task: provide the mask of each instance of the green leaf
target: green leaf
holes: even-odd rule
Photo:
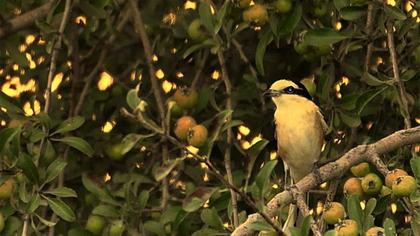
[[[80,116],[76,116],[67,119],[60,124],[56,129],[55,131],[51,133],[51,135],[64,133],[78,129],[78,128],[84,124],[85,120],[85,118]]]
[[[73,189],[66,187],[58,187],[50,190],[44,191],[45,194],[49,194],[53,195],[57,197],[61,197],[65,198],[68,197],[72,197],[77,198],[77,194]]]
[[[384,6],[384,10],[387,16],[388,16],[395,19],[400,20],[405,20],[407,18],[405,14],[402,10],[397,7],[386,4]]]
[[[410,160],[410,165],[414,175],[417,180],[420,181],[420,157],[415,157]]]
[[[56,199],[50,198],[44,196],[45,199],[47,200],[48,204],[53,212],[58,216],[64,220],[70,222],[71,222],[75,221],[76,217],[73,211],[65,202],[60,199]]]
[[[141,100],[138,96],[138,88],[134,88],[136,89],[130,89],[126,96],[126,101],[129,106],[132,110],[135,110],[139,104],[140,104]]]
[[[94,151],[90,144],[83,139],[78,137],[68,136],[70,137],[66,137],[59,139],[52,139],[50,140],[62,142],[80,151],[91,158],[94,153]]]
[[[365,216],[372,214],[376,206],[377,202],[378,201],[374,198],[370,198],[367,203],[365,208],[364,211]]]
[[[362,103],[358,106],[357,110],[357,114],[360,115],[363,111],[367,104],[372,101],[375,97],[385,91],[388,87],[383,87],[376,91],[370,91],[363,94],[359,97],[358,102],[360,101]]]
[[[265,222],[261,221],[255,221],[257,222],[253,222],[249,225],[249,229],[253,230],[254,231],[275,231],[273,227],[269,224],[264,221]]]
[[[282,22],[281,23],[278,29],[278,35],[282,36],[285,35],[285,36],[291,34],[300,22],[302,15],[302,5],[298,2],[296,2],[296,4],[292,13],[288,14],[286,19]]]
[[[309,236],[310,227],[312,220],[313,222],[313,217],[310,215],[305,217],[302,223],[301,230],[301,235],[304,236]]]
[[[66,168],[67,163],[59,159],[56,159],[49,165],[46,171],[46,178],[44,182],[44,184],[48,183],[55,179],[62,171],[63,173],[65,166]]]
[[[107,17],[107,13],[104,9],[96,7],[93,5],[92,5],[87,1],[80,1],[78,5],[83,12],[89,17],[95,17],[99,19],[103,19]]]
[[[340,9],[340,16],[345,20],[352,21],[357,20],[365,14],[366,14],[366,6],[347,6],[349,7],[344,7]]]
[[[2,152],[4,148],[16,135],[20,134],[21,129],[19,128],[2,128],[4,129],[0,130],[0,152]]]
[[[215,32],[215,30],[212,13],[211,12],[210,4],[206,1],[201,1],[199,7],[198,11],[199,13],[201,23],[202,23],[209,32]]]
[[[401,76],[401,80],[404,81],[408,81],[415,77],[417,75],[417,71],[413,69],[408,69],[408,70],[404,72]]]
[[[393,235],[397,235],[394,221],[392,219],[388,218],[387,218],[384,220],[383,227],[385,231],[385,235],[391,235],[389,236]]]
[[[215,41],[212,39],[206,39],[206,40],[199,44],[196,44],[186,49],[182,57],[185,59],[193,53],[198,50],[204,48],[208,48],[213,47],[217,45]]]
[[[148,201],[150,196],[150,192],[145,190],[141,192],[138,198],[139,200],[139,205],[141,209],[144,209],[147,204]]]
[[[223,223],[220,217],[217,212],[217,211],[214,207],[210,209],[208,208],[202,210],[200,216],[202,221],[206,224],[213,228],[218,229],[223,229]]]
[[[0,91],[0,107],[4,108],[6,109],[8,114],[11,113],[23,114],[23,112],[19,107],[12,103],[2,91]]]
[[[20,52],[18,49],[20,45],[20,43],[19,36],[15,35],[11,35],[13,36],[9,37],[5,40],[3,42],[9,55],[12,59],[15,62],[20,66],[24,67],[28,67],[29,66],[29,62],[24,53]]]
[[[273,160],[266,162],[257,175],[256,178],[255,182],[258,187],[261,191],[261,197],[264,196],[265,193],[267,189],[270,184],[270,177],[272,172],[278,161],[276,160]]]
[[[197,210],[202,207],[207,200],[218,190],[218,188],[206,187],[199,187],[195,189],[195,191],[190,194],[186,197],[184,199],[182,204],[182,208],[187,212],[193,212]]]
[[[362,223],[363,221],[363,212],[360,205],[360,201],[358,196],[352,195],[347,200],[347,209],[348,217],[356,221],[358,225],[360,230],[363,225]]]
[[[214,31],[215,34],[217,34],[222,26],[224,22],[225,16],[229,14],[231,9],[231,1],[225,1],[221,8],[220,9],[217,13],[216,18],[216,23]]]
[[[30,156],[24,153],[20,153],[17,165],[20,169],[21,168],[25,176],[33,183],[38,183],[39,181],[39,176],[38,171]]]
[[[121,142],[121,144],[123,147],[121,151],[121,154],[124,155],[130,151],[138,142],[144,139],[155,136],[156,134],[154,133],[146,135],[138,134],[134,133],[130,133],[125,136]]]
[[[102,201],[113,205],[119,205],[119,203],[113,199],[113,198],[109,193],[109,192],[104,189],[100,187],[96,184],[88,177],[86,175],[82,175],[82,182],[84,187],[90,192],[96,196]]]
[[[216,235],[220,235],[221,233],[222,232],[209,228],[203,228],[199,230],[194,232],[191,236],[203,236]]]
[[[383,81],[379,79],[371,74],[367,72],[365,72],[362,76],[361,80],[365,82],[367,84],[371,86],[380,86],[388,83],[391,81]]]
[[[266,31],[258,43],[256,51],[255,60],[257,69],[261,75],[265,75],[263,62],[266,49],[267,46],[272,42],[273,38],[271,31]]]
[[[242,125],[243,123],[244,125],[244,122],[240,120],[233,120],[229,122],[224,124],[223,125],[221,129],[221,132],[223,132],[230,128]]]
[[[334,230],[329,230],[326,232],[325,232],[324,236],[337,236],[337,231],[333,229]]]
[[[182,158],[171,159],[155,170],[154,176],[155,180],[159,182],[160,181],[166,177],[175,167],[181,163],[182,163],[185,158],[186,157],[182,157]]]
[[[40,122],[42,125],[47,131],[50,130],[50,129],[52,125],[52,121],[48,114],[47,114],[44,112],[40,112],[36,117]]]
[[[41,201],[41,198],[39,194],[35,194],[31,199],[27,205],[26,210],[26,212],[30,214],[36,211],[40,205]]]
[[[334,0],[333,3],[334,1],[334,5],[337,10],[343,9],[342,8],[350,5],[350,1],[348,0]]]
[[[106,217],[116,218],[120,216],[120,212],[114,207],[109,205],[99,205],[92,210],[92,214],[98,215]]]
[[[249,159],[247,167],[247,175],[246,179],[245,188],[249,187],[248,186],[249,178],[250,180],[252,172],[256,160],[260,154],[264,149],[269,143],[269,141],[265,139],[259,141],[250,147],[247,151],[248,159]]]
[[[37,214],[35,214],[38,219],[39,219],[41,223],[49,227],[55,226],[56,224],[56,222],[53,222],[45,219]]]
[[[341,34],[341,33],[331,28],[320,28],[318,29],[313,29],[307,32],[304,38],[304,42],[310,45],[318,47],[328,46],[332,44],[336,43],[347,38],[348,37]]]
[[[357,127],[361,124],[361,120],[359,115],[350,113],[342,112],[339,113],[341,119],[347,126],[352,127]]]
[[[163,236],[166,235],[164,229],[164,227],[159,223],[155,221],[146,221],[144,224],[144,229],[155,234],[159,236]]]

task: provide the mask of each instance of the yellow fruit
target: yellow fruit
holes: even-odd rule
[[[362,198],[363,196],[363,191],[360,179],[353,177],[351,178],[349,178],[345,183],[343,188],[344,192],[344,194],[348,196],[355,195],[359,196],[359,198]]]
[[[406,197],[410,196],[410,194],[416,190],[417,186],[416,180],[414,177],[407,175],[405,176],[401,176],[396,178],[393,183],[392,188],[393,193],[398,197]]]
[[[124,155],[123,151],[124,147],[124,145],[120,143],[116,143],[118,144],[107,145],[105,148],[105,152],[108,157],[112,160],[119,160],[123,159]]]
[[[91,232],[92,234],[97,235],[101,235],[101,233],[106,223],[106,221],[104,217],[96,215],[90,215],[88,218],[85,229]]]
[[[382,183],[382,179],[381,181],[380,177],[373,173],[370,173],[363,177],[361,182],[363,191],[368,194],[375,194],[379,192],[380,192],[381,189],[383,184]]]
[[[292,8],[292,1],[290,0],[277,0],[274,4],[274,5],[279,12],[281,13],[285,13],[289,12]]]
[[[9,199],[11,196],[12,195],[15,184],[15,181],[13,179],[9,179],[5,181],[4,181],[2,185],[0,187],[0,199]]]
[[[268,14],[267,10],[265,6],[260,4],[256,4],[251,7],[243,12],[243,20],[247,22],[253,22],[259,25],[263,25],[268,19]]]
[[[391,188],[395,179],[398,177],[408,175],[408,174],[405,170],[399,169],[394,169],[387,174],[385,178],[385,184],[386,186]]]
[[[363,177],[369,173],[370,171],[369,163],[365,162],[363,162],[354,166],[350,169],[353,175],[357,177]]]
[[[174,95],[174,99],[175,101],[181,108],[188,109],[192,108],[197,104],[198,100],[198,92],[195,90],[187,88],[180,88],[178,89],[177,89]]]
[[[196,121],[192,117],[188,116],[183,116],[177,120],[175,130],[174,132],[175,134],[179,139],[184,141],[187,140],[189,129],[196,125]]]
[[[120,220],[112,222],[112,223],[109,230],[109,236],[120,236],[124,234],[125,228],[124,223]]]
[[[385,232],[383,228],[379,227],[375,227],[377,226],[369,228],[366,232],[365,235],[366,236],[385,236]]]
[[[5,220],[3,215],[0,211],[0,232],[2,232],[5,226]]]
[[[335,228],[336,232],[337,232],[337,236],[357,236],[358,234],[358,225],[356,221],[350,219],[346,219],[346,220],[340,222]]]
[[[193,146],[198,148],[204,145],[207,139],[208,135],[208,131],[206,127],[202,125],[197,125],[193,127],[189,130],[189,131],[187,139],[188,143]]]
[[[201,25],[202,25],[200,20],[198,19],[196,19],[192,21],[188,27],[187,32],[190,38],[195,41],[203,41],[205,38],[205,32],[201,29]]]
[[[335,224],[341,220],[345,218],[345,209],[343,205],[341,203],[337,202],[332,202],[328,204],[324,207],[324,208],[322,216],[326,223],[331,224]]]

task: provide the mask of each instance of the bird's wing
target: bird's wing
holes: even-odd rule
[[[317,113],[319,121],[324,132],[324,135],[328,133],[329,132],[329,128],[324,119],[324,117],[320,111],[318,109]]]

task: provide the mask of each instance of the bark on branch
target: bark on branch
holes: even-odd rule
[[[311,173],[301,180],[294,186],[302,192],[305,192],[317,186],[321,183],[336,178],[338,178],[352,166],[365,160],[372,161],[372,156],[376,157],[407,145],[417,144],[420,143],[420,126],[416,126],[418,127],[398,131],[372,144],[364,145],[360,145],[352,149],[333,162],[327,164],[321,167],[318,172],[320,178],[317,179],[316,173]],[[275,216],[280,207],[282,207],[291,203],[293,199],[292,193],[286,190],[276,195],[266,206],[266,213],[271,217]],[[259,214],[251,214],[246,221],[237,228],[231,235],[235,236],[252,235],[253,231],[250,227],[251,223],[263,220]]]

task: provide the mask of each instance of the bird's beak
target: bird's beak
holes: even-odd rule
[[[268,97],[276,97],[281,95],[281,91],[275,90],[273,89],[270,89],[266,90],[263,94],[263,96]]]

